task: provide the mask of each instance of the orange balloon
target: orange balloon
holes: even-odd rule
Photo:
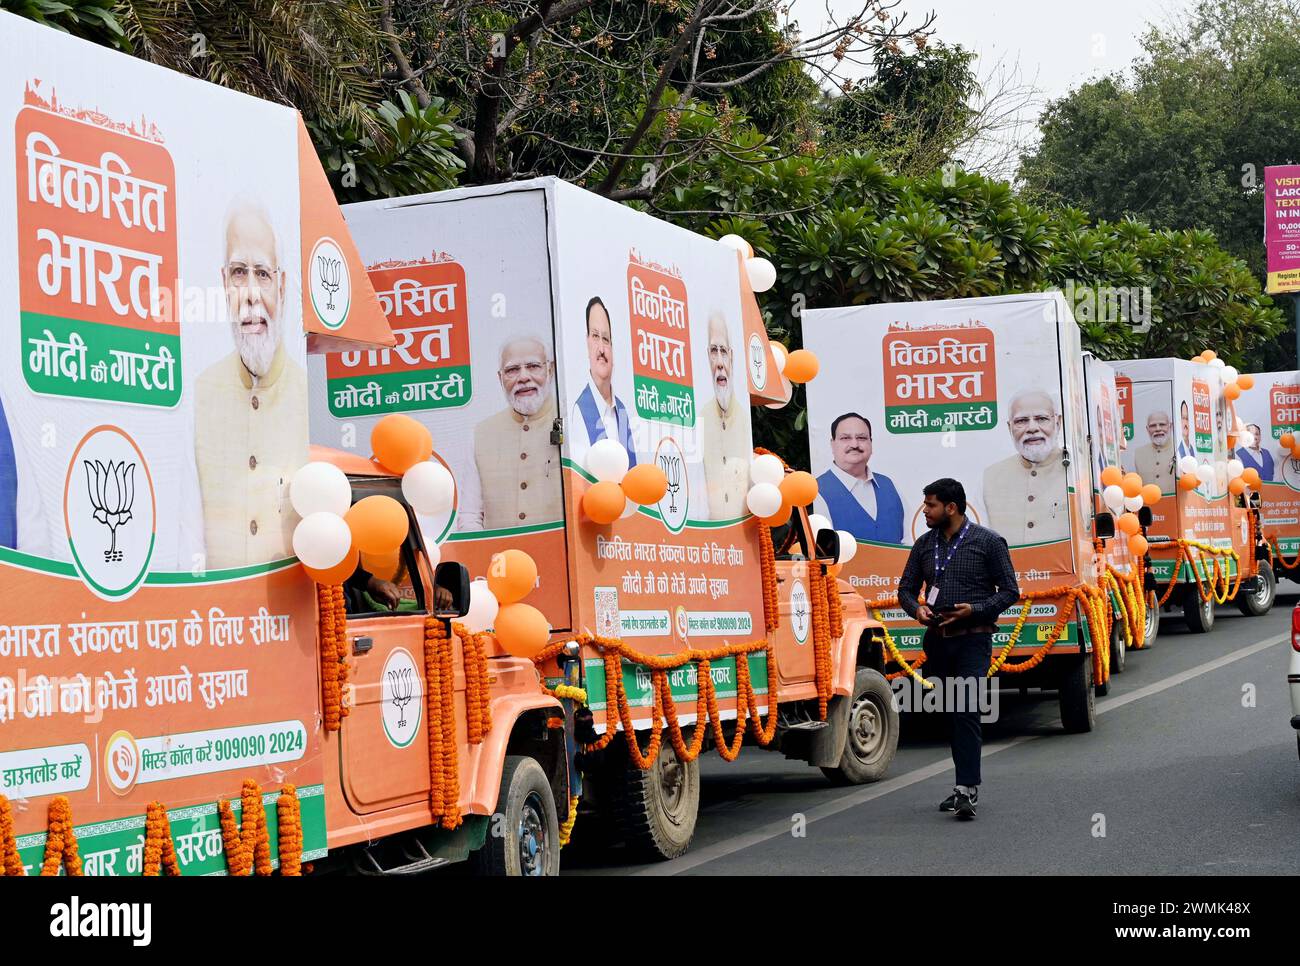
[[[793,509],[792,505],[783,499],[781,507],[776,513],[769,517],[760,518],[760,522],[764,525],[770,527],[777,527],[785,525],[790,519]]]
[[[544,615],[535,607],[521,602],[501,605],[494,622],[493,633],[502,648],[512,655],[531,659],[549,644],[550,626]]]
[[[1103,487],[1113,485],[1120,485],[1124,475],[1120,467],[1113,465],[1109,465],[1103,469],[1100,476],[1100,480]]]
[[[1119,529],[1126,534],[1131,536],[1139,532],[1141,525],[1135,513],[1128,512],[1121,515],[1116,522]]]
[[[818,494],[818,485],[815,478],[810,473],[803,471],[796,471],[785,476],[779,487],[784,501],[794,506],[806,506],[814,501]]]
[[[1152,506],[1159,502],[1162,494],[1159,484],[1144,484],[1141,490],[1141,494],[1144,504],[1148,506]]]
[[[610,524],[620,517],[626,507],[626,496],[620,484],[612,481],[604,481],[593,484],[582,497],[582,507],[592,521],[602,525]]]
[[[1135,472],[1125,474],[1120,484],[1125,497],[1132,498],[1140,495],[1143,484],[1141,476]]]
[[[394,580],[401,567],[401,553],[400,547],[390,553],[381,555],[369,554],[361,554],[361,565],[369,574],[384,580]]]
[[[794,383],[806,383],[815,378],[819,370],[819,361],[814,353],[806,349],[799,349],[790,353],[787,358],[783,373],[786,378]]]
[[[536,564],[532,557],[524,551],[516,549],[508,549],[493,555],[488,568],[487,580],[488,586],[501,605],[513,604],[521,600],[534,589],[538,573]]]
[[[1239,495],[1245,491],[1247,487],[1245,480],[1241,477],[1236,477],[1229,481],[1228,486],[1229,492],[1234,495]]]
[[[1282,448],[1289,450],[1293,448],[1295,444],[1295,437],[1293,433],[1289,432],[1284,432],[1279,439],[1279,443]]]
[[[1224,395],[1229,400],[1235,400],[1240,397],[1242,389],[1236,384],[1229,384],[1224,386]]]
[[[371,449],[375,458],[385,469],[399,476],[418,463],[429,459],[432,454],[433,444],[430,432],[423,424],[411,417],[403,414],[388,414],[378,421],[371,432]]]
[[[1255,381],[1253,375],[1243,373],[1238,376],[1236,384],[1243,390],[1250,390],[1254,385]]]
[[[1206,349],[1201,354],[1207,363],[1208,362],[1213,360],[1217,357],[1217,353],[1214,350]]]
[[[1251,488],[1258,488],[1261,483],[1261,478],[1258,471],[1255,468],[1251,467],[1245,469],[1241,475],[1241,479]]]
[[[1128,548],[1133,555],[1140,557],[1146,554],[1149,546],[1147,539],[1139,534],[1128,537]]]
[[[1193,473],[1189,473],[1183,475],[1179,480],[1179,488],[1186,491],[1194,490],[1200,484],[1199,478]]]
[[[1291,456],[1296,459],[1300,459],[1300,440],[1296,444],[1291,447]]]
[[[657,504],[667,491],[667,479],[665,474],[655,462],[640,463],[628,471],[620,482],[626,497],[636,503],[645,506]]]
[[[407,537],[409,522],[406,509],[397,500],[385,495],[373,495],[358,501],[347,512],[344,518],[352,533],[353,545],[360,551],[367,554],[382,555],[391,553],[399,548]]]
[[[350,577],[356,571],[359,561],[359,554],[356,548],[352,547],[342,561],[334,567],[323,570],[319,570],[303,565],[303,568],[313,581],[324,586],[339,586]]]

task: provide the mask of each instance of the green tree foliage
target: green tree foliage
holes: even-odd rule
[[[1143,38],[1144,53],[1127,75],[1113,75],[1088,83],[1048,106],[1040,121],[1043,139],[1035,151],[1023,158],[1020,175],[1027,196],[1045,205],[1074,205],[1111,221],[1133,216],[1160,228],[1209,230],[1227,252],[1243,260],[1257,277],[1264,277],[1262,168],[1300,160],[1295,132],[1300,123],[1300,50],[1293,41],[1300,28],[1300,7],[1292,0],[1203,0],[1174,29],[1152,30]],[[1291,349],[1262,343],[1244,361],[1251,365],[1289,364]]]
[[[124,31],[113,11],[115,0],[0,0],[0,9],[44,24],[85,39],[124,50],[131,49]]]
[[[1086,347],[1105,359],[1189,355],[1212,346],[1231,363],[1243,363],[1254,346],[1278,333],[1284,322],[1247,266],[1219,247],[1210,231],[1155,229],[1134,220],[1094,221],[1077,208],[1049,212],[1016,196],[1008,185],[958,170],[913,177],[893,175],[872,153],[855,152],[832,158],[776,158],[757,164],[715,159],[706,177],[676,185],[656,202],[659,214],[714,237],[735,231],[777,265],[777,285],[762,297],[770,333],[793,347],[802,343],[800,316],[802,309],[882,302],[969,297],[1059,288],[1071,297]],[[803,407],[799,398],[784,410],[762,412],[755,423],[758,440],[792,460],[805,460]],[[1106,288],[1132,291],[1132,302],[1106,299]],[[1150,328],[1138,332],[1148,303]]]

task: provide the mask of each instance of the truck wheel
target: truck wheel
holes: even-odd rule
[[[1063,728],[1068,733],[1090,732],[1094,728],[1096,716],[1091,654],[1082,654],[1075,658],[1071,658],[1061,677],[1059,689],[1059,709]]]
[[[1110,671],[1112,675],[1121,673],[1125,670],[1127,650],[1124,624],[1122,620],[1116,620],[1113,624],[1110,645]]]
[[[1213,596],[1208,600],[1202,600],[1196,587],[1193,585],[1188,587],[1183,599],[1183,611],[1186,624],[1191,633],[1207,633],[1213,628],[1215,617],[1215,607]]]
[[[1258,565],[1258,577],[1256,590],[1248,594],[1238,594],[1236,600],[1239,609],[1245,616],[1262,616],[1271,610],[1276,597],[1276,578],[1269,563],[1261,560]]]
[[[1147,591],[1146,610],[1146,618],[1144,628],[1144,634],[1143,649],[1149,649],[1155,646],[1156,641],[1159,631],[1161,616],[1161,611],[1158,603],[1159,598],[1155,590]]]
[[[696,828],[700,795],[699,759],[686,763],[680,760],[666,737],[654,763],[648,770],[642,770],[625,757],[611,776],[610,803],[613,822],[617,836],[622,839],[633,854],[646,861],[668,860],[684,854],[688,849]]]
[[[899,715],[895,706],[893,691],[884,676],[874,669],[861,667],[856,670],[853,695],[848,710],[847,732],[844,749],[838,766],[820,769],[836,785],[854,785],[875,782],[884,777],[895,756],[899,733]]]
[[[558,875],[560,867],[559,823],[553,793],[544,770],[536,760],[527,756],[508,756],[505,761],[496,812],[492,817],[485,845],[470,856],[471,869],[477,874],[496,876],[531,876]]]

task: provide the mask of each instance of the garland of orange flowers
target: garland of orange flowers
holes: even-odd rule
[[[1281,550],[1276,532],[1265,537],[1266,543],[1271,549],[1273,554],[1285,569],[1293,569],[1300,565],[1300,546],[1294,556],[1289,562]]]
[[[292,784],[284,784],[276,804],[277,814],[278,848],[280,865],[279,872],[281,876],[297,877],[302,875],[303,829],[302,831],[300,802],[296,794],[296,787]]]
[[[779,606],[778,583],[774,547],[769,526],[760,524],[760,556],[763,597],[764,621],[767,632],[770,634],[779,628]]]
[[[336,640],[335,649],[338,659],[338,684],[340,700],[340,717],[345,718],[350,715],[351,707],[348,684],[351,666],[347,659],[348,655],[347,622],[345,596],[342,585],[332,587],[333,595],[334,619],[336,631]]]
[[[342,711],[342,688],[340,678],[340,662],[337,647],[336,621],[333,603],[333,588],[318,584],[319,645],[321,666],[322,696],[322,708],[325,731],[330,732],[338,731],[341,725]]]
[[[11,807],[6,796],[0,794],[0,860],[0,876],[26,876],[26,871],[17,849]]]
[[[828,610],[826,583],[828,579],[824,567],[816,561],[810,561],[808,566],[809,590],[812,612],[813,652],[814,656],[815,678],[819,720],[825,721],[833,686],[833,671],[831,655],[831,632]]]
[[[1201,601],[1209,601],[1213,595],[1217,603],[1223,603],[1235,597],[1240,587],[1242,572],[1239,553],[1230,548],[1216,547],[1203,541],[1180,539],[1175,540],[1177,549],[1170,581],[1163,596],[1159,600],[1157,606],[1164,606],[1171,596],[1175,586],[1181,578],[1181,565],[1186,560],[1194,578]],[[1229,590],[1233,578],[1219,565],[1222,557],[1231,557],[1237,564],[1235,585]],[[1204,560],[1206,554],[1210,555],[1212,562],[1212,574],[1205,573],[1206,567]],[[1190,546],[1201,552],[1196,558],[1192,558],[1186,551]],[[1215,588],[1222,585],[1222,593]]]
[[[480,633],[471,633],[463,624],[457,623],[451,627],[460,640],[466,680],[466,701],[467,739],[470,744],[480,744],[491,729],[490,693],[488,685],[488,669],[484,636]]]
[[[428,713],[427,729],[429,745],[430,785],[429,799],[431,811],[442,827],[449,830],[458,827],[462,821],[459,805],[459,787],[451,641],[446,627],[440,619],[431,615],[426,620],[425,645],[424,649],[426,705]]]
[[[181,872],[172,838],[169,820],[165,806],[160,801],[154,801],[147,804],[145,833],[143,875],[147,877],[165,876],[180,876]]]
[[[559,839],[560,847],[563,848],[569,843],[574,825],[575,825],[577,816],[577,808],[580,798],[575,796],[569,799],[569,808],[568,815],[566,819],[559,828]]]
[[[224,799],[217,802],[228,872],[229,876],[272,875],[269,837],[259,783],[252,779],[244,779],[241,792],[241,821],[236,827],[231,803]]]
[[[43,864],[40,875],[44,877],[57,876],[61,866],[68,876],[83,876],[83,868],[72,818],[69,798],[60,794],[49,802],[47,834]]]
[[[831,640],[837,640],[841,638],[844,632],[842,600],[840,596],[837,578],[827,572],[824,583],[825,583],[828,608],[828,617]]]
[[[619,639],[587,634],[551,643],[532,659],[539,665],[553,659],[571,642],[600,649],[605,667],[607,717],[615,712],[628,748],[630,760],[643,770],[651,768],[658,755],[665,729],[677,756],[686,763],[696,759],[701,752],[706,733],[711,731],[721,758],[730,761],[738,757],[747,730],[763,748],[775,738],[779,703],[775,651],[768,638],[704,650],[691,648],[669,655],[651,655],[634,650]],[[623,659],[641,665],[651,671],[651,710],[650,743],[643,752],[639,744],[622,672]],[[737,681],[736,710],[737,728],[730,742],[726,739],[711,670],[712,661],[735,657]],[[690,743],[684,738],[667,674],[693,662],[696,666],[696,719]],[[766,654],[768,674],[768,711],[766,723],[761,720],[758,697],[752,683],[748,657],[761,650]],[[592,751],[608,747],[619,731],[610,720],[605,733],[585,750]],[[575,697],[576,693],[561,693],[562,685],[552,692],[558,696]]]

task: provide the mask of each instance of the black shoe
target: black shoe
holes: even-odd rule
[[[955,788],[953,794],[944,799],[939,806],[940,812],[950,812],[956,810],[958,797],[958,793]],[[978,801],[978,788],[972,790],[970,801],[972,805],[976,805]]]
[[[956,796],[956,807],[955,805],[956,817],[959,820],[972,820],[976,817],[977,793],[973,792],[970,796],[959,793]]]

